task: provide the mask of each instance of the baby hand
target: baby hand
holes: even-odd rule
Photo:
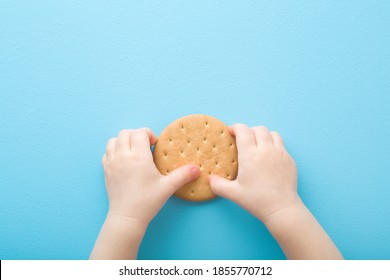
[[[103,157],[102,162],[104,170],[105,179],[109,202],[109,214],[129,218],[147,225],[163,206],[168,199],[174,192],[185,184],[199,177],[200,171],[196,165],[185,165],[173,171],[167,176],[160,174],[154,163],[150,147],[156,143],[157,139],[153,132],[148,127],[135,130],[122,130],[119,134],[117,138],[110,139],[107,144],[106,153]]]
[[[210,175],[210,184],[213,192],[218,195],[226,198],[235,202],[258,218],[264,222],[274,214],[301,201],[297,193],[297,169],[294,161],[285,149],[283,142],[279,134],[275,132],[269,132],[267,128],[261,126],[250,128],[242,124],[235,124],[230,129],[231,133],[236,136],[236,141],[238,152],[238,175],[235,181],[231,181],[216,175]]]

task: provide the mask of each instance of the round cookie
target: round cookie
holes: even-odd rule
[[[229,133],[228,128],[224,123],[213,117],[200,114],[196,114],[186,116],[176,120],[166,127],[159,137],[155,146],[153,154],[155,164],[161,174],[166,175],[173,170],[181,166],[188,164],[194,164],[199,165],[201,173],[197,179],[185,185],[174,194],[180,198],[193,201],[200,201],[212,199],[216,196],[211,190],[208,180],[209,174],[216,174],[231,180],[235,179],[238,171],[237,152],[235,138]]]

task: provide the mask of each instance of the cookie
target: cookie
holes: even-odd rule
[[[171,123],[160,135],[154,148],[153,157],[157,168],[161,174],[166,175],[173,170],[181,166],[188,164],[197,164],[200,168],[201,174],[197,179],[185,185],[175,193],[176,196],[183,199],[193,201],[202,201],[211,199],[216,196],[211,190],[208,180],[209,174],[217,174],[229,180],[235,180],[238,171],[237,152],[235,138],[229,133],[228,128],[224,123],[213,117],[200,114],[195,114],[183,117]]]

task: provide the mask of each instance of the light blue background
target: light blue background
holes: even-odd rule
[[[0,6],[0,259],[87,259],[106,215],[107,203],[101,161],[107,140],[123,128],[150,127],[158,134],[172,121],[187,114],[200,113],[212,115],[229,124],[240,122],[250,125],[265,125],[280,132],[299,169],[299,193],[347,259],[390,259],[390,1],[68,1],[28,1],[2,0]],[[282,251],[261,223],[236,205],[223,199],[197,204],[171,198],[149,227],[139,252],[140,259],[284,259]]]

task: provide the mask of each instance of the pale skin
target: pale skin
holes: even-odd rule
[[[280,246],[288,259],[344,259],[328,235],[301,200],[297,192],[297,170],[295,162],[286,150],[281,137],[277,132],[269,132],[266,127],[260,126],[250,128],[242,124],[235,124],[228,129],[236,139],[239,169],[237,178],[233,181],[212,174],[209,178],[211,188],[214,193],[236,203],[263,222]],[[153,161],[150,147],[156,143],[157,138],[150,129],[143,128],[135,130],[122,130],[117,137],[109,140],[102,160],[109,203],[109,211],[89,259],[136,259],[139,247],[148,225],[172,194],[183,185],[197,178],[201,174],[197,165],[182,166],[166,176],[159,173]]]

